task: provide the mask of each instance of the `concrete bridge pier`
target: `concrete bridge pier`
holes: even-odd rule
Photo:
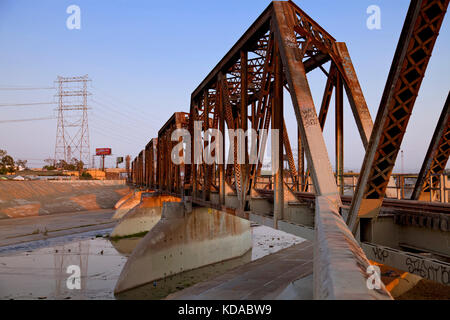
[[[161,218],[162,207],[164,202],[179,202],[182,200],[178,197],[167,195],[162,195],[158,192],[154,192],[150,193],[141,193],[141,202],[128,211],[118,222],[111,234],[112,239],[116,238],[129,237],[135,235],[139,235],[152,229]]]
[[[152,228],[136,247],[124,267],[114,290],[116,294],[150,283],[154,283],[156,287],[163,284],[165,278],[187,271],[215,263],[228,260],[242,256],[251,249],[252,241],[250,222],[214,209],[194,207],[191,213],[186,212],[183,202],[164,202],[160,221]]]

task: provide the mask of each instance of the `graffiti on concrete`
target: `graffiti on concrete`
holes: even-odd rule
[[[434,265],[422,259],[416,259],[409,257],[406,260],[406,265],[408,269],[408,272],[418,275],[423,278],[430,280],[439,282],[448,285],[450,284],[450,269],[444,266]]]
[[[379,247],[372,247],[373,254],[376,260],[380,262],[384,263],[385,261],[388,257],[389,256],[389,252],[386,250]]]

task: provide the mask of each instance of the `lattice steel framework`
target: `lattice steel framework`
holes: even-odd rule
[[[157,169],[158,189],[168,192],[181,194],[183,184],[182,177],[182,173],[184,170],[184,164],[176,165],[172,160],[172,148],[179,143],[171,140],[172,132],[176,129],[187,129],[189,122],[189,114],[182,112],[175,112],[172,116],[158,132],[157,151],[157,164],[156,171]],[[182,150],[178,156],[183,157]]]
[[[62,160],[70,162],[74,157],[85,164],[83,165],[88,165],[90,160],[90,149],[88,119],[88,97],[90,94],[87,89],[87,85],[90,80],[87,75],[76,77],[64,77],[58,76],[56,81],[57,89],[58,106],[57,111],[57,128],[55,148],[55,154],[54,158],[55,162]]]
[[[293,3],[275,1],[269,6],[196,89],[191,96],[190,127],[192,133],[194,121],[202,120],[204,132],[210,128],[219,129],[225,136],[225,129],[280,129],[279,152],[280,166],[275,177],[274,193],[275,203],[279,204],[283,196],[283,187],[288,180],[296,191],[306,191],[304,161],[305,155],[309,167],[306,176],[311,175],[317,194],[326,194],[334,199],[335,204],[341,203],[322,134],[333,91],[336,87],[336,159],[337,177],[341,179],[343,171],[343,93],[345,88],[364,147],[368,145],[373,123],[345,43],[339,43],[305,13]],[[249,153],[245,154],[245,164],[237,164],[237,137],[233,137],[235,146],[231,153],[235,164],[201,165],[188,166],[186,177],[188,184],[192,186],[193,197],[208,200],[210,191],[218,191],[223,202],[225,192],[236,192],[242,207],[245,211],[247,198],[255,188],[263,164],[249,164]],[[300,152],[296,165],[283,116],[283,87],[290,93],[297,119],[299,132],[297,147]],[[319,67],[327,79],[319,119],[317,115],[311,95],[306,74]],[[256,145],[263,159],[268,136],[258,135]],[[283,166],[285,160],[289,169],[285,178]],[[322,65],[330,61],[330,70],[326,71]],[[204,141],[205,146],[215,141]]]
[[[438,175],[441,175],[444,171],[450,155],[450,92],[444,106],[430,144],[413,191],[411,198],[413,200],[419,200],[422,193],[432,193],[430,186],[433,187],[440,183]]]
[[[189,114],[182,114],[178,120],[177,113],[159,130],[156,153],[157,171],[151,174],[151,150],[155,148],[150,141],[146,149],[149,153],[146,177],[142,183],[151,186],[153,177],[157,188],[167,192],[189,195],[196,201],[210,201],[212,192],[219,194],[219,204],[225,206],[225,194],[237,195],[241,212],[248,211],[248,198],[256,193],[274,201],[274,223],[283,218],[284,190],[300,199],[305,191],[313,191],[316,196],[326,196],[336,209],[340,207],[343,190],[343,100],[346,93],[366,154],[347,221],[355,233],[360,217],[376,217],[382,204],[400,146],[443,19],[450,0],[413,0],[410,6],[389,75],[375,123],[371,117],[346,45],[336,40],[292,2],[273,1],[192,93]],[[277,155],[280,160],[274,178],[263,187],[257,187],[261,174],[262,164],[249,162],[248,138],[244,138],[244,163],[237,163],[238,151],[237,137],[229,137],[229,143],[234,139],[234,148],[227,157],[234,159],[233,165],[225,159],[226,142],[222,144],[220,164],[196,164],[191,151],[191,164],[174,165],[171,160],[172,147],[178,142],[171,141],[171,134],[175,128],[187,128],[193,138],[195,121],[202,121],[202,146],[206,147],[216,142],[205,133],[210,129],[218,129],[225,138],[226,129],[280,130],[278,151],[272,149],[272,161]],[[448,146],[448,98],[425,161],[417,189],[427,188],[427,177],[443,171],[450,152]],[[336,177],[332,170],[322,133],[333,96],[336,110],[335,129]],[[284,90],[289,93],[297,120],[298,137],[296,142],[299,155],[296,164],[283,115]],[[325,91],[317,114],[308,83],[307,74],[318,67],[325,76]],[[256,138],[256,147],[263,159],[268,137],[259,132]],[[132,175],[136,182],[144,169],[136,158],[133,162]],[[313,183],[313,190],[306,189],[309,178]],[[336,181],[342,186],[339,191]]]
[[[150,188],[156,188],[158,179],[157,170],[157,151],[158,139],[154,138],[146,145],[145,152],[145,185]]]
[[[448,6],[449,0],[413,0],[410,5],[388,78],[376,119],[375,128],[370,140],[359,178],[358,184],[347,221],[354,233],[356,233],[360,217],[372,218],[377,216],[381,207],[386,188],[396,160],[419,90]]]

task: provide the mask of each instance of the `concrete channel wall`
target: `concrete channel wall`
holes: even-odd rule
[[[316,199],[315,230],[314,253],[314,299],[351,300],[384,300],[393,299],[380,280],[380,287],[371,289],[368,285],[368,278],[372,275],[367,271],[370,264],[365,254],[335,207],[328,198],[319,196]]]
[[[129,192],[129,188],[123,180],[108,180],[102,181],[90,180],[88,181],[0,181],[0,219],[10,218],[14,218],[70,212],[106,209],[112,209],[117,201],[127,193]]]

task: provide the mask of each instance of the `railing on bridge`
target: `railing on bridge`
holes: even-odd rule
[[[428,178],[428,185],[433,186],[427,188],[426,192],[423,192],[420,198],[421,201],[449,203],[450,201],[449,193],[450,187],[449,176],[446,174],[430,174]],[[389,199],[410,200],[412,196],[418,178],[418,174],[392,174],[394,185],[387,185],[387,189],[392,190],[395,197],[386,195]],[[346,173],[336,179],[338,188],[343,191],[341,195],[353,196],[357,186],[359,175],[358,173]],[[310,177],[306,176],[301,180],[305,182],[304,184],[293,181],[287,173],[284,178],[284,182],[292,190],[298,192],[309,192],[314,193],[314,185]],[[262,175],[258,177],[255,183],[255,189],[273,190],[274,181],[272,175]]]

